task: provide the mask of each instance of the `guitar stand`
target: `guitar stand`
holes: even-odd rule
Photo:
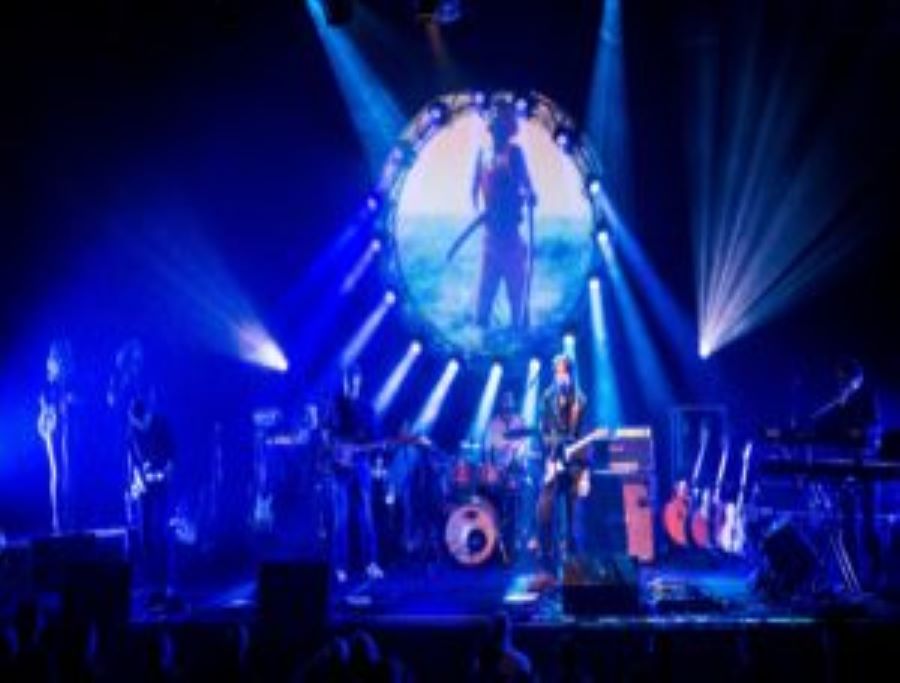
[[[844,587],[848,594],[854,597],[861,595],[862,591],[858,576],[846,547],[843,530],[844,514],[834,514],[834,504],[821,484],[815,483],[811,485],[812,504],[818,506],[826,513],[828,521],[828,528],[826,534],[831,556],[837,567]]]

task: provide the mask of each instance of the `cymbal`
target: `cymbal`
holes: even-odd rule
[[[505,439],[516,439],[539,435],[540,431],[535,427],[522,427],[520,428],[514,428],[506,431],[503,435]]]

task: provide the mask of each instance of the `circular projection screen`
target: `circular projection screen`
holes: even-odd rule
[[[403,309],[414,328],[448,351],[465,357],[497,359],[558,344],[565,329],[574,325],[585,295],[587,279],[596,265],[595,234],[599,213],[588,187],[597,176],[595,158],[566,115],[548,99],[536,94],[517,99],[509,92],[486,97],[473,93],[461,93],[435,99],[415,117],[390,156],[382,177],[388,245],[386,262],[389,284],[397,289]]]

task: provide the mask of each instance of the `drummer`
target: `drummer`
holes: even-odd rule
[[[498,413],[489,421],[485,434],[484,451],[487,463],[496,467],[499,472],[504,473],[521,466],[527,449],[527,440],[524,435],[526,425],[524,420],[515,410],[515,399],[511,391],[507,390],[500,395]]]
[[[507,549],[513,554],[518,556],[534,534],[534,512],[535,498],[533,487],[529,486],[528,457],[528,432],[525,421],[516,410],[516,402],[512,391],[506,390],[500,395],[497,412],[487,425],[484,441],[485,463],[482,467],[488,475],[480,477],[480,483],[497,485],[502,484],[505,490],[495,502],[500,505],[504,540]]]

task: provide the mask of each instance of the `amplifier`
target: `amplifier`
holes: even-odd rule
[[[618,553],[634,558],[642,563],[650,563],[655,559],[654,516],[656,493],[655,475],[651,472],[638,472],[625,475],[594,472],[591,477],[591,492],[585,503],[584,551],[590,556],[597,557]]]
[[[632,471],[655,471],[655,460],[652,430],[649,426],[633,426],[631,427],[621,427],[611,431],[609,438],[598,441],[594,446],[594,460],[596,465],[600,467],[620,468]]]

